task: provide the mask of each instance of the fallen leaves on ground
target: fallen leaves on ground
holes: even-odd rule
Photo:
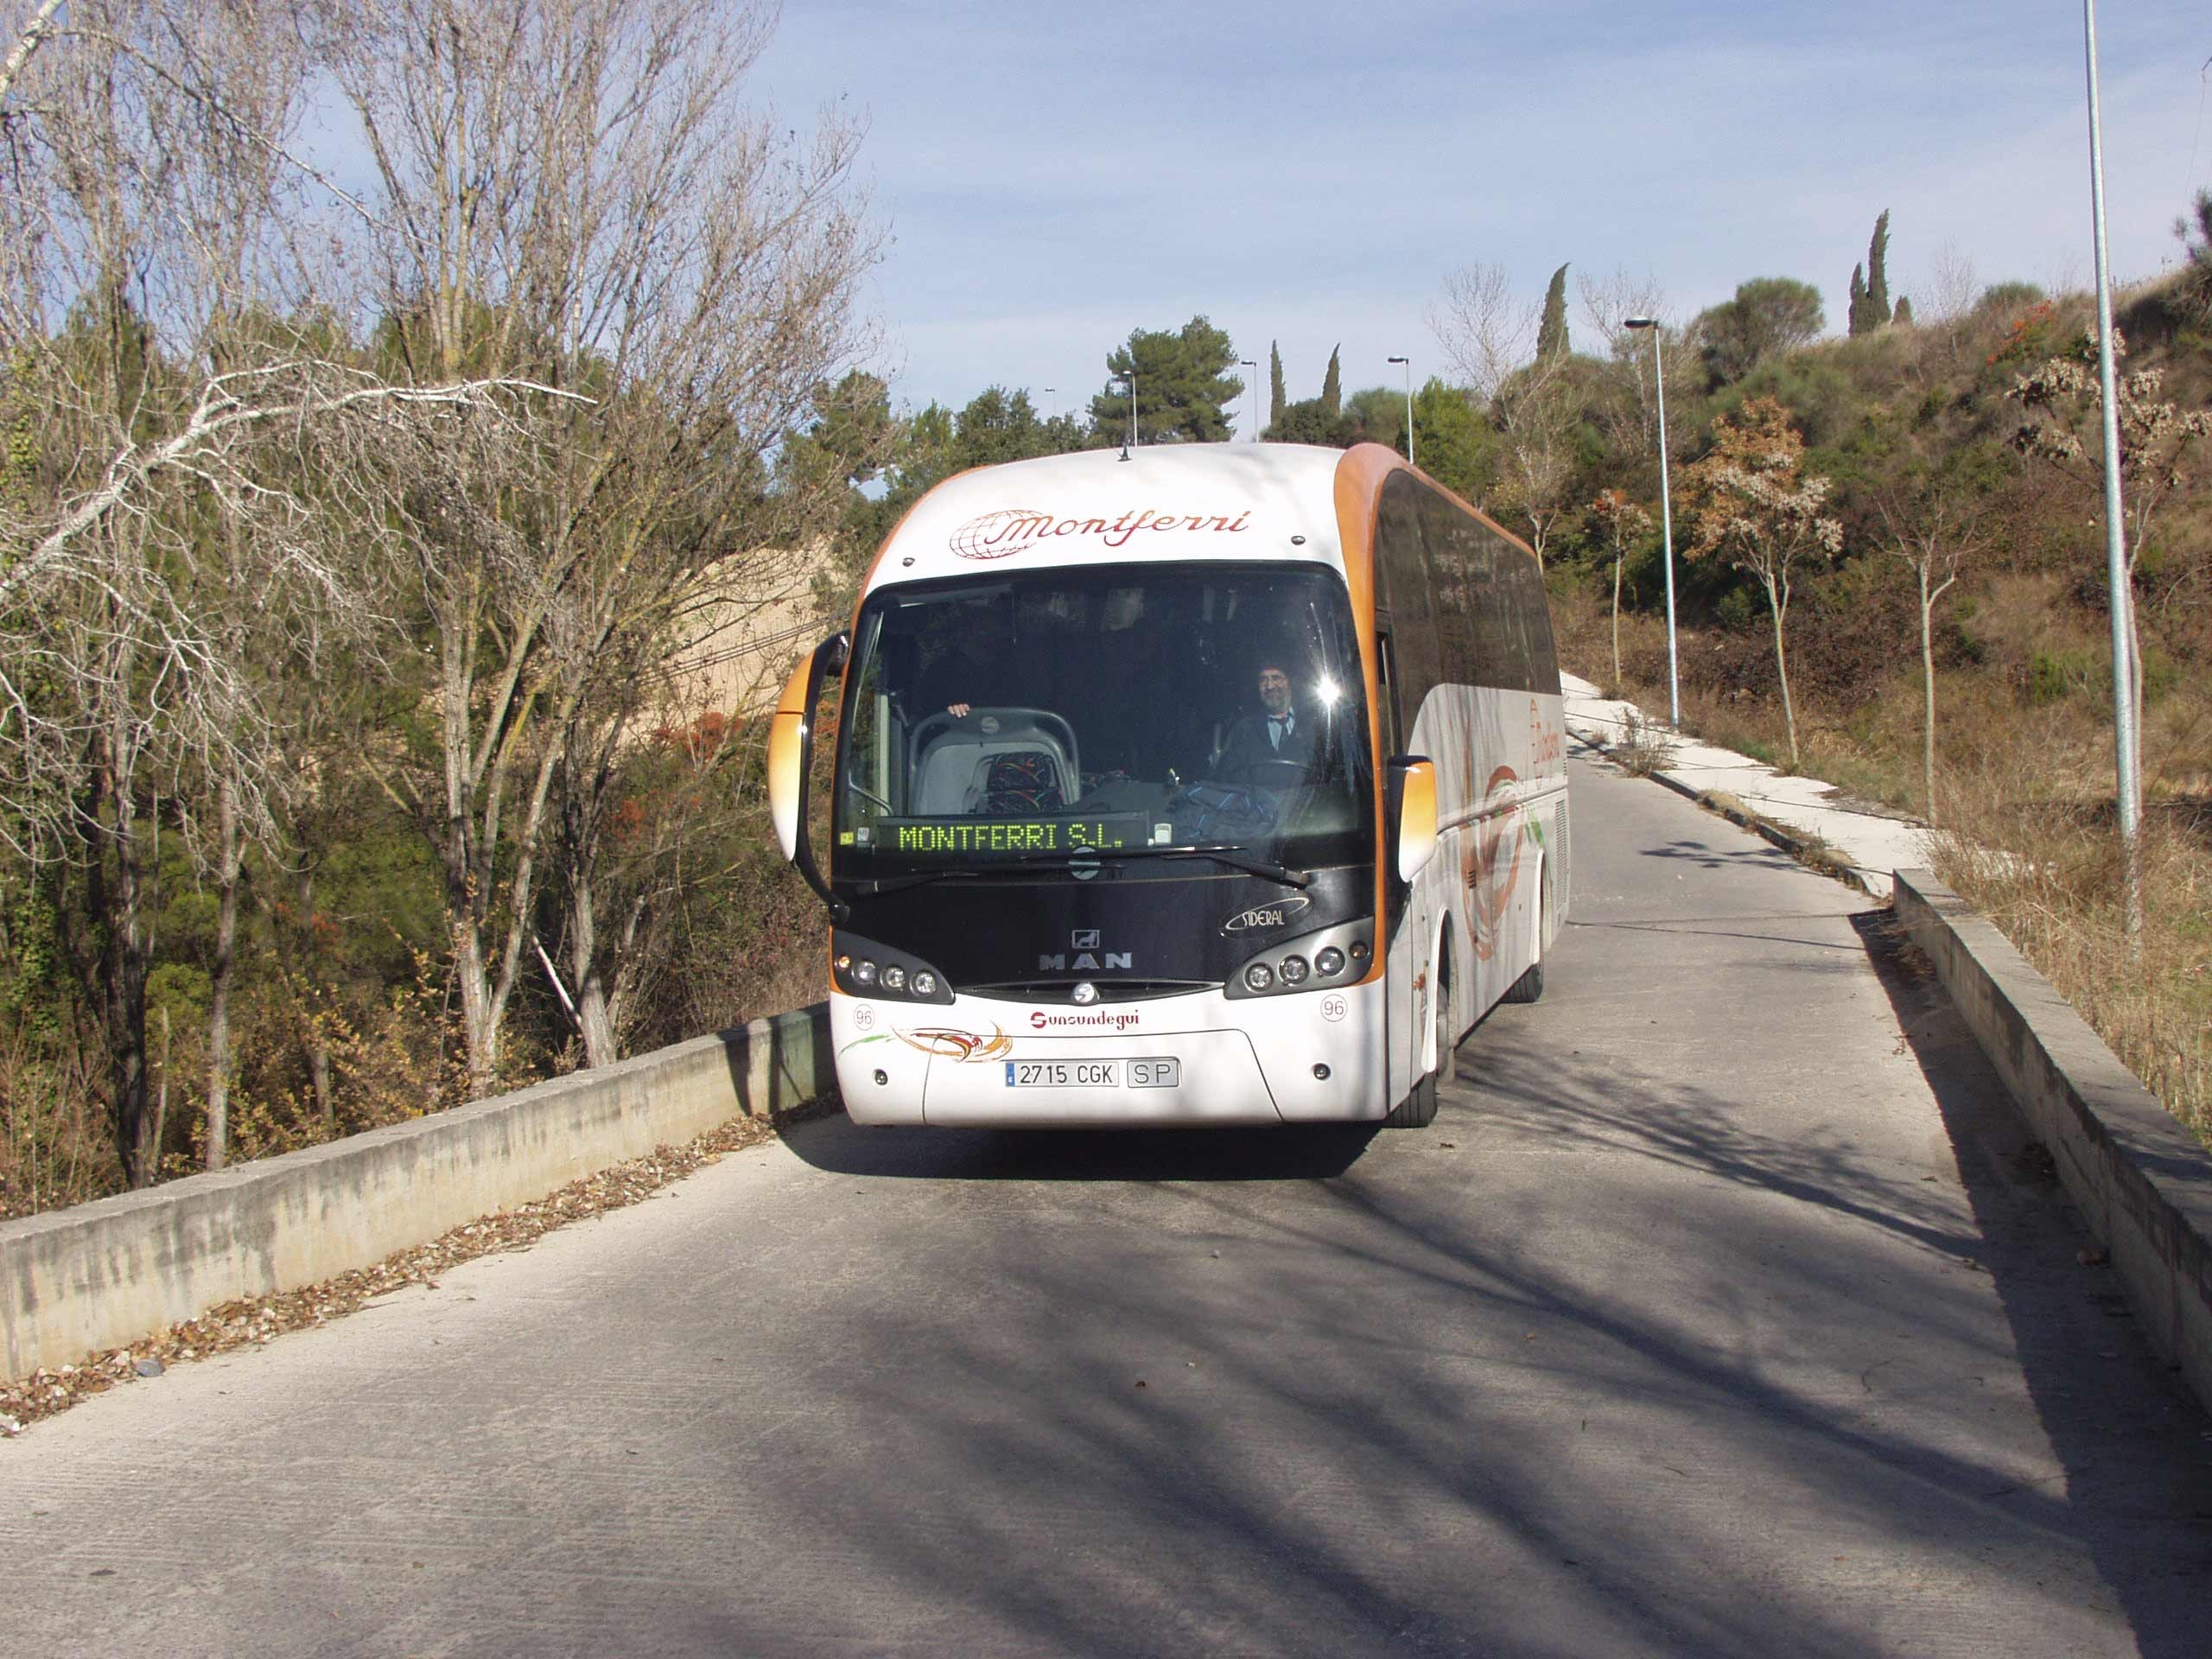
[[[736,1117],[680,1147],[661,1146],[652,1153],[573,1182],[545,1198],[458,1226],[427,1243],[395,1253],[367,1268],[349,1271],[317,1284],[229,1301],[130,1345],[0,1384],[0,1437],[10,1436],[91,1396],[180,1363],[265,1344],[286,1332],[318,1326],[410,1284],[436,1289],[438,1274],[461,1263],[496,1252],[524,1249],[554,1229],[633,1205],[728,1153],[772,1139],[782,1126],[823,1109],[808,1104],[771,1117]]]

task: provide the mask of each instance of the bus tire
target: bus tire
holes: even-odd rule
[[[1544,967],[1541,960],[1529,967],[1504,993],[1502,1001],[1508,1003],[1524,1004],[1535,1002],[1542,996],[1544,987]]]
[[[1437,1081],[1434,1073],[1430,1073],[1416,1083],[1411,1093],[1384,1118],[1384,1127],[1391,1128],[1417,1128],[1428,1127],[1434,1120],[1438,1106]]]
[[[1385,1128],[1426,1128],[1432,1124],[1438,1111],[1440,1083],[1456,1077],[1456,1051],[1451,1041],[1449,981],[1440,974],[1435,999],[1433,1016],[1438,1066],[1420,1079],[1405,1100],[1400,1103],[1384,1120]]]

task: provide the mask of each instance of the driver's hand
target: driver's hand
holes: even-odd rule
[[[948,705],[948,712],[956,717],[963,718],[969,715],[971,705],[965,702],[957,702]]]

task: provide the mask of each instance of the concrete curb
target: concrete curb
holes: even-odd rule
[[[1896,911],[1911,938],[1930,957],[1954,1001],[2056,1163],[2060,1177],[2108,1256],[2129,1301],[2158,1352],[2180,1369],[2201,1401],[2212,1408],[2212,1154],[2141,1084],[2049,982],[2027,963],[1999,931],[1926,870],[1896,872]]]
[[[238,1297],[296,1287],[375,1262],[483,1215],[548,1195],[571,1181],[694,1136],[741,1115],[764,1116],[836,1090],[826,1003],[725,1032],[348,1139],[0,1225],[0,1376],[14,1379],[128,1342]]]

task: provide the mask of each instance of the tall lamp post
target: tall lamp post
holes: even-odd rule
[[[1139,447],[1141,442],[1137,421],[1137,380],[1133,359],[1132,366],[1124,375],[1128,389],[1130,406],[1129,425],[1130,429],[1129,448]]]
[[[1048,404],[1048,421],[1057,419],[1057,387],[1048,386],[1043,389],[1052,401]]]
[[[2098,64],[2094,0],[2083,0],[2101,401],[2101,457],[2113,660],[2117,811],[2123,857],[2123,927],[2131,956],[2139,951],[2143,921],[2142,874],[2140,855],[2141,772],[2131,636],[2133,598],[2125,550],[2120,448],[2118,430],[2113,322],[2104,200]]]
[[[1662,522],[1669,663],[1670,727],[1679,728],[1679,702],[1674,560],[1671,535],[1671,513],[1669,461],[1666,432],[1663,376],[1663,339],[1656,317],[1642,316],[1624,319],[1624,326],[1631,330],[1652,330],[1659,423],[1659,443],[1662,474]]]
[[[1404,365],[1406,387],[1408,459],[1410,466],[1415,464],[1414,448],[1414,410],[1410,380],[1410,355],[1392,355],[1386,359],[1389,363]]]
[[[1258,442],[1260,433],[1256,379],[1257,362],[1249,359],[1240,359],[1238,365],[1255,371],[1254,377],[1249,384],[1251,393],[1253,416],[1252,442]]]

